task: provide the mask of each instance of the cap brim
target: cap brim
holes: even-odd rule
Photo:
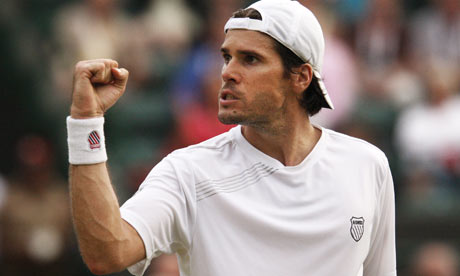
[[[334,107],[331,100],[329,96],[326,88],[322,78],[321,79],[321,75],[315,69],[313,72],[315,76],[318,80],[318,83],[322,92],[324,101],[323,107],[331,109],[334,109]]]

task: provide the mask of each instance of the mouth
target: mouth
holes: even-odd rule
[[[236,100],[237,98],[230,94],[223,94],[221,98],[221,99],[226,100]]]
[[[228,89],[226,89],[221,91],[220,98],[221,101],[231,101],[238,100],[238,96],[237,98],[234,93],[230,90]]]

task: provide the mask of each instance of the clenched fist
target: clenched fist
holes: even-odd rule
[[[129,73],[126,69],[118,68],[118,62],[108,59],[98,59],[96,60],[81,61],[76,64],[74,73],[71,112],[71,117],[78,119],[90,118],[103,116],[106,111],[122,96],[126,88]]]

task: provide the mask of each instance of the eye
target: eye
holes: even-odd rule
[[[228,54],[224,53],[223,55],[222,53],[223,60],[224,58],[224,63],[227,64],[228,64],[231,59],[231,56]]]
[[[257,62],[258,60],[258,58],[252,55],[246,55],[244,58],[245,63],[249,64],[253,64]]]

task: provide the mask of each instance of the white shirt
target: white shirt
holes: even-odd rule
[[[141,276],[153,258],[163,253],[177,253],[182,276],[285,276],[289,275],[340,276],[385,276],[396,275],[394,220],[394,198],[392,178],[385,155],[375,147],[363,141],[325,129],[313,150],[298,166],[285,166],[277,160],[254,148],[242,135],[239,125],[228,132],[196,145],[175,151],[162,160],[150,173],[135,195],[121,207],[122,217],[137,230],[144,242],[146,250],[146,259],[130,267],[129,272]]]

